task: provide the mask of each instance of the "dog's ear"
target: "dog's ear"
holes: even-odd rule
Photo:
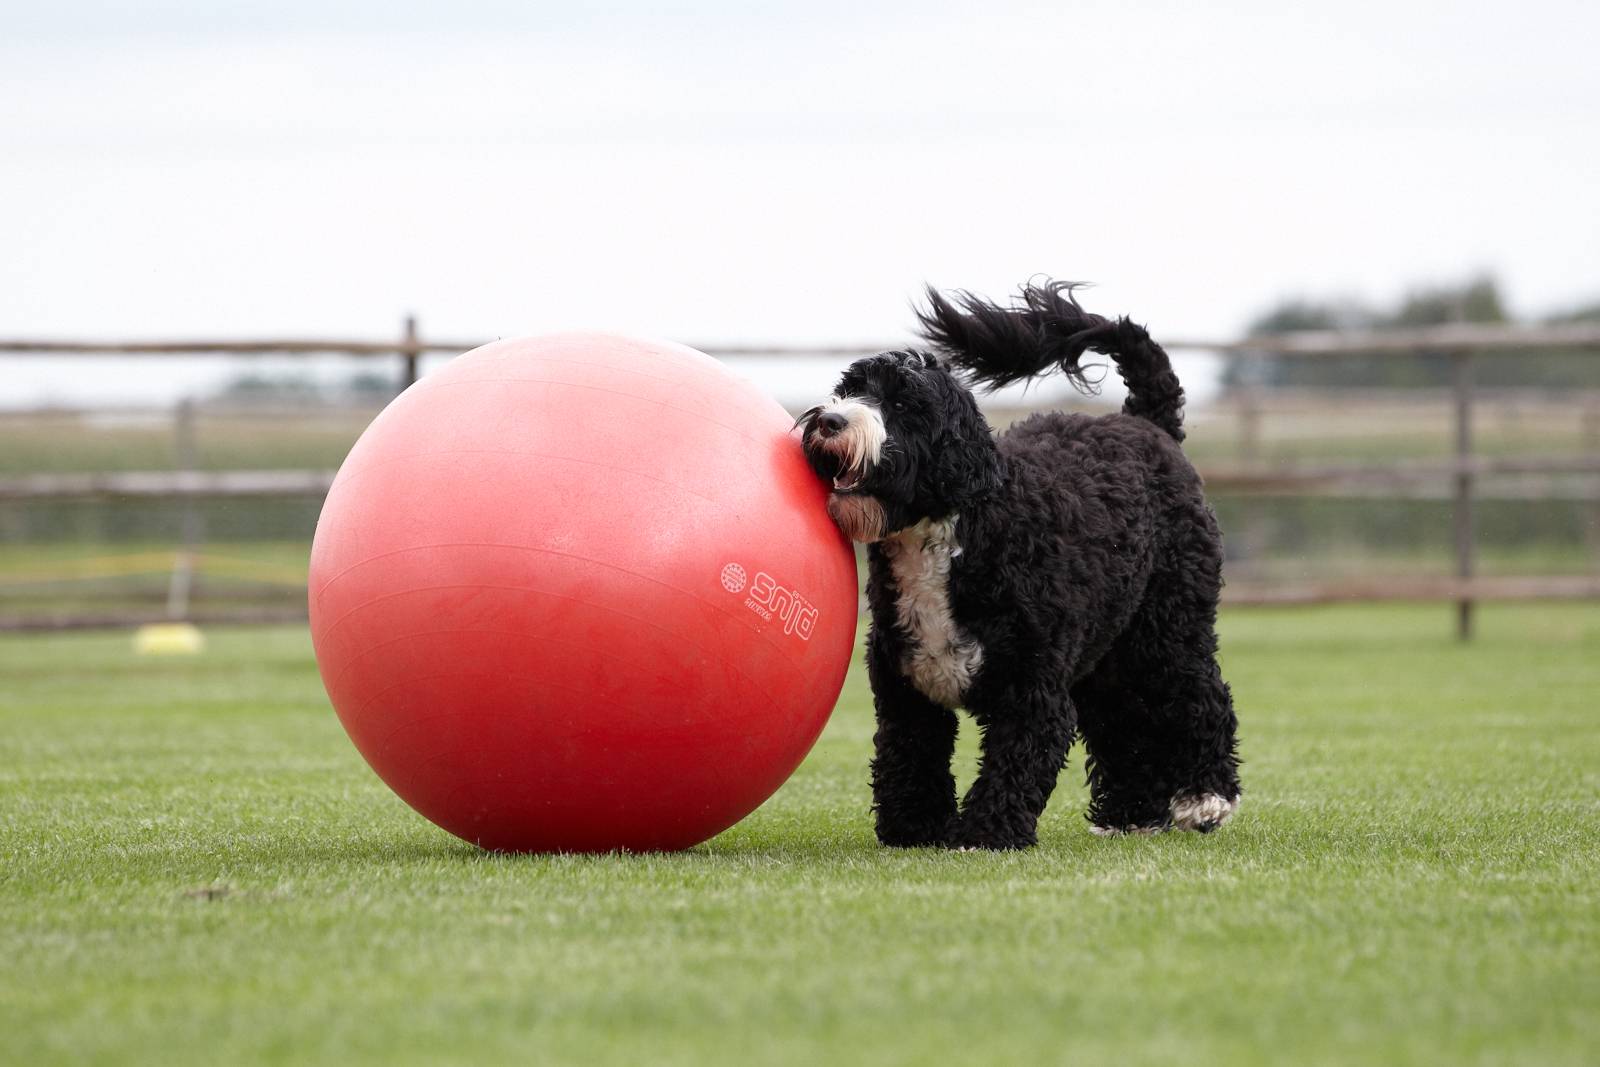
[[[939,467],[936,477],[940,492],[953,509],[960,509],[1001,487],[1004,475],[1003,463],[996,448],[963,447],[942,450],[939,457]]]
[[[935,480],[940,496],[954,508],[960,508],[1000,488],[1004,477],[1004,463],[994,442],[992,430],[968,391],[957,387],[958,391],[950,398],[942,440],[934,455]]]

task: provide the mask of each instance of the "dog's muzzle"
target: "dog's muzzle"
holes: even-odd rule
[[[880,460],[887,435],[882,416],[875,405],[857,398],[833,397],[826,404],[815,407],[803,414],[796,423],[807,426],[802,440],[808,451],[832,460],[838,466],[832,477],[834,493],[849,493],[857,491],[871,470]]]

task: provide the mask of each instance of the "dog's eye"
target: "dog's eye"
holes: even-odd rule
[[[895,412],[903,412],[905,409],[905,404],[903,400],[895,399],[890,403],[891,410]]]

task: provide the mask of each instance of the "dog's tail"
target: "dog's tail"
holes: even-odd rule
[[[992,389],[1059,368],[1081,389],[1092,389],[1079,362],[1086,351],[1097,352],[1112,359],[1129,390],[1122,411],[1148,420],[1180,442],[1185,436],[1182,424],[1184,394],[1166,353],[1143,329],[1126,318],[1112,320],[1084,311],[1073,295],[1078,283],[1045,280],[1026,284],[1010,307],[1001,307],[969,292],[957,291],[948,297],[929,286],[927,293],[929,308],[916,310],[923,336],[978,382]]]

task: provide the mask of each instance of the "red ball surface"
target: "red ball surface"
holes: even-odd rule
[[[490,849],[579,851],[679,849],[703,841],[753,811],[787,779],[817,739],[838,696],[854,644],[857,592],[854,555],[825,512],[826,489],[805,465],[790,418],[777,403],[712,359],[683,346],[594,333],[495,342],[460,357],[398,396],[361,436],[338,473],[321,512],[309,567],[311,629],[321,676],[344,727],[368,763],[406,802],[442,828]]]

